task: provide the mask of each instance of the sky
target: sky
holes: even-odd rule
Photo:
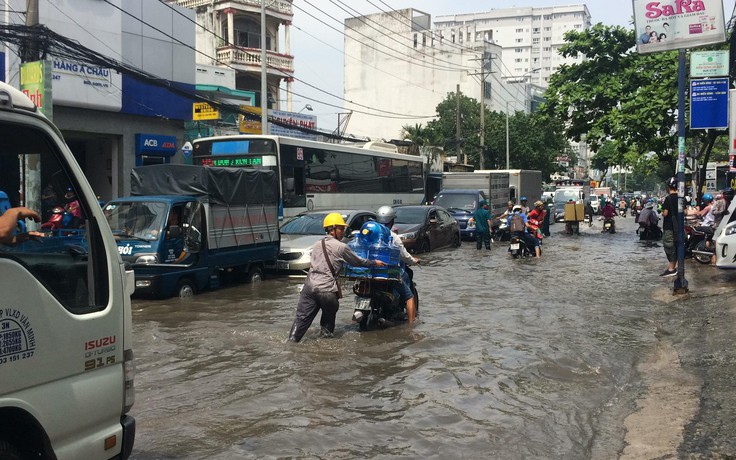
[[[586,4],[591,15],[592,24],[616,25],[632,27],[633,6],[631,0],[590,0],[581,2],[572,0],[459,0],[455,1],[443,0],[293,0],[293,20],[291,32],[291,53],[294,57],[295,75],[296,79],[293,85],[293,111],[317,116],[319,130],[330,130],[336,129],[339,113],[344,113],[343,88],[344,59],[343,52],[343,26],[345,18],[408,8],[414,8],[432,16],[433,22],[437,16],[482,12],[493,9],[574,5]],[[723,0],[725,20],[731,17],[736,0]],[[372,101],[366,104],[380,108],[380,101]],[[314,111],[303,110],[307,103]],[[658,0],[664,3],[672,3],[671,0]],[[280,96],[285,99],[285,91]]]

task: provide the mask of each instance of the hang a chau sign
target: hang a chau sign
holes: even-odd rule
[[[637,36],[637,52],[642,53],[691,48],[724,42],[726,38],[724,16],[722,0],[633,0],[634,19]]]

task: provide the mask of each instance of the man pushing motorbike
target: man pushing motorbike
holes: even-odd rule
[[[310,326],[320,309],[323,311],[320,321],[321,335],[330,336],[334,333],[336,315],[339,308],[339,298],[342,298],[338,277],[344,262],[354,266],[375,267],[382,267],[386,265],[383,261],[363,259],[354,253],[342,240],[347,226],[341,214],[337,213],[329,213],[323,221],[323,226],[327,234],[325,238],[318,241],[311,247],[310,269],[305,283],[301,291],[297,306],[295,319],[290,331],[289,342],[299,342]]]
[[[398,246],[400,250],[400,258],[402,263],[408,265],[419,264],[420,260],[412,256],[406,249],[398,234],[392,230],[393,228],[396,215],[396,211],[390,206],[383,206],[377,210],[376,217],[377,221],[385,226],[390,230],[392,238],[392,243]],[[416,317],[416,301],[411,290],[411,279],[406,269],[402,267],[401,274],[401,286],[400,290],[401,300],[406,303],[407,317],[409,323],[414,322]]]

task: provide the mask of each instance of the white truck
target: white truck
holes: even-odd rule
[[[96,197],[60,132],[23,93],[4,83],[0,83],[0,191],[0,219],[8,225],[0,226],[0,433],[0,459],[126,459],[131,454],[135,433],[135,420],[127,414],[134,402],[131,297],[134,284],[133,272],[126,269]],[[52,222],[55,209],[73,210],[78,223],[59,229],[23,218],[28,214],[27,208],[37,211],[43,221]]]

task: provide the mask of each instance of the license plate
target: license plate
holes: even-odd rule
[[[370,311],[371,309],[371,298],[369,297],[356,297],[355,300],[355,305],[354,309],[359,310]]]
[[[511,250],[518,250],[520,247],[521,246],[517,243],[511,243],[510,246]]]
[[[289,263],[284,261],[281,261],[277,260],[276,265],[278,270],[289,270]]]

